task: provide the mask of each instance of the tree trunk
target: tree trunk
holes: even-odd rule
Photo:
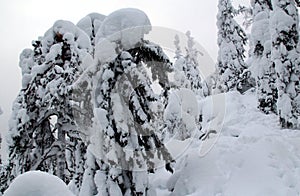
[[[63,121],[61,117],[59,117],[58,120],[58,141],[60,148],[57,154],[57,176],[64,181],[65,181],[65,170],[66,158],[65,154],[66,142],[65,136],[66,132],[63,125]]]

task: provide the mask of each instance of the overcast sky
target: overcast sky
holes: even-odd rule
[[[0,90],[1,94],[0,99],[0,106],[4,113],[0,117],[0,130],[3,134],[8,128],[8,122],[11,112],[12,103],[21,87],[21,71],[18,66],[19,56],[20,52],[25,48],[31,48],[31,41],[36,39],[44,34],[53,24],[57,20],[61,19],[70,21],[76,24],[83,17],[92,12],[96,12],[106,15],[118,9],[128,7],[133,7],[143,10],[148,16],[153,26],[160,26],[174,29],[183,33],[190,30],[198,43],[203,46],[213,59],[216,59],[217,53],[216,35],[217,31],[216,24],[217,0],[117,0],[0,0],[0,22],[1,26],[0,31]],[[235,3],[241,2],[241,0],[236,0]]]

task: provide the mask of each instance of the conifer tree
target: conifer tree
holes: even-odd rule
[[[103,195],[146,195],[153,191],[148,181],[148,174],[155,172],[155,166],[154,157],[159,157],[169,170],[172,158],[162,142],[160,136],[164,125],[162,119],[162,111],[164,107],[164,100],[167,100],[168,79],[166,74],[171,71],[171,64],[159,46],[147,41],[143,41],[138,44],[136,48],[121,51],[113,61],[101,64],[102,69],[95,76],[98,83],[94,92],[95,96],[96,107],[95,112],[99,130],[95,130],[98,137],[91,141],[94,145],[89,146],[87,166],[84,176],[84,187],[90,187],[89,190],[82,190],[81,195],[95,193]],[[151,86],[152,80],[157,80],[163,89],[161,96],[155,94]],[[152,78],[147,74],[146,67],[150,68],[152,74]]]
[[[258,103],[258,108],[267,114],[271,112],[276,113],[277,92],[276,83],[276,77],[275,69],[274,65],[271,60],[271,45],[270,25],[269,23],[270,19],[270,15],[272,8],[271,0],[252,0],[251,2],[253,10],[253,21],[250,40],[251,44],[250,53],[250,63],[252,67],[253,72],[256,78],[257,87]]]
[[[191,35],[191,34],[190,30],[186,32],[187,42],[186,53],[184,54],[183,55],[179,44],[180,42],[178,34],[177,36],[176,34],[174,42],[176,50],[175,53],[175,57],[176,61],[174,66],[176,67],[175,74],[176,86],[180,88],[188,88],[192,90],[196,95],[201,96],[203,97],[207,95],[206,91],[203,89],[202,84],[201,73],[200,75],[198,56],[202,54],[195,47],[195,43],[194,39]]]
[[[56,175],[67,183],[71,181],[74,185],[73,191],[78,192],[81,184],[83,172],[85,150],[85,146],[81,140],[80,136],[73,117],[73,104],[72,85],[79,75],[83,70],[83,62],[86,56],[88,56],[91,49],[90,41],[87,35],[72,23],[67,21],[57,21],[52,28],[47,31],[44,36],[33,42],[34,50],[25,49],[20,56],[20,65],[23,77],[22,84],[22,88],[14,104],[9,133],[9,159],[7,179],[5,186],[7,186],[13,178],[20,174],[30,170],[42,170]]]
[[[244,47],[247,40],[246,35],[244,31],[237,23],[234,18],[236,12],[231,3],[231,0],[219,0],[218,9],[217,19],[218,33],[218,42],[219,50],[218,54],[217,71],[219,76],[217,85],[220,91],[228,91],[237,89],[237,84],[242,80],[242,74],[246,67],[244,60],[245,56],[244,54],[245,50]]]
[[[277,109],[281,124],[283,128],[299,128],[300,126],[299,118],[300,114],[300,70],[298,45],[299,43],[299,27],[298,12],[295,0],[272,0],[273,12],[271,16],[271,28],[272,50],[272,62],[274,63],[277,76],[277,81],[276,81],[278,93]]]

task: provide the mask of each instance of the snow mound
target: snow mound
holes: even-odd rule
[[[57,177],[47,173],[39,171],[30,171],[18,176],[11,184],[8,189],[4,192],[4,196],[74,196],[68,189],[66,185],[62,180]]]
[[[106,38],[113,42],[121,42],[123,49],[129,49],[141,40],[144,36],[146,34],[151,30],[151,24],[149,19],[147,15],[142,11],[137,9],[131,8],[124,8],[126,9],[121,9],[114,12],[109,15],[105,18],[96,35],[96,45],[104,38]]]

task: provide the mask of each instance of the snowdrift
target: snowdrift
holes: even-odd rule
[[[60,179],[57,177],[47,173],[38,171],[30,171],[18,176],[4,193],[4,196],[74,196],[68,189],[64,182]]]
[[[176,161],[176,173],[171,175],[160,169],[155,176],[152,183],[156,185],[158,195],[174,195],[178,196],[189,195],[197,196],[202,195],[210,196],[221,195],[229,196],[248,195],[299,195],[300,191],[300,134],[299,130],[282,130],[278,124],[278,117],[274,115],[266,115],[260,112],[256,107],[256,95],[252,92],[242,95],[237,92],[232,92],[225,94],[226,99],[225,102],[226,113],[223,120],[220,136],[217,139],[217,134],[212,134],[204,141],[194,138],[189,148]],[[211,150],[204,155],[200,154],[202,148],[216,139],[217,141]],[[200,108],[210,104],[212,97],[208,97],[200,103]],[[203,118],[212,120],[215,114],[211,113]]]

